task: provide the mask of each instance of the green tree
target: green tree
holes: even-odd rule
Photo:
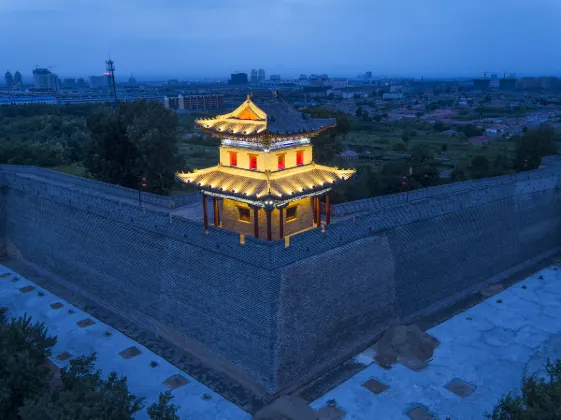
[[[138,153],[137,149],[126,135],[127,120],[121,114],[121,108],[113,112],[102,111],[90,116],[87,121],[87,126],[90,133],[90,143],[88,144],[86,157],[84,163],[87,172],[93,177],[101,181],[117,184],[131,188],[138,188],[138,180],[135,165]]]
[[[359,119],[362,116],[363,112],[362,107],[359,106],[359,107],[356,109],[355,114]]]
[[[5,309],[0,308],[0,419],[5,420],[124,420],[134,419],[133,415],[142,409],[142,399],[136,397],[129,392],[126,379],[112,372],[106,380],[102,378],[101,371],[94,370],[95,354],[87,357],[82,357],[72,360],[69,366],[62,370],[57,380],[46,363],[46,358],[51,355],[51,350],[56,342],[56,337],[49,336],[45,325],[41,323],[32,324],[30,317],[25,316],[8,321]],[[175,404],[170,404],[172,396],[162,394],[157,404],[153,405],[153,420],[178,420],[174,415],[178,409]]]
[[[408,127],[405,127],[402,133],[402,141],[407,145],[409,142],[411,135],[410,131]]]
[[[109,420],[132,420],[134,414],[143,408],[142,399],[136,397],[129,392],[126,378],[117,376],[116,372],[111,372],[106,381],[102,377],[101,370],[94,370],[95,354],[88,356],[83,356],[70,361],[70,365],[61,371],[60,380],[60,387],[56,392],[43,394],[40,398],[28,402],[18,410],[22,420],[57,419],[96,420],[102,419]]]
[[[557,420],[561,418],[561,360],[557,360],[554,364],[548,360],[545,367],[547,378],[538,378],[534,375],[523,380],[521,395],[515,396],[509,394],[501,398],[497,406],[493,409],[492,413],[487,413],[485,417],[495,420]]]
[[[493,169],[496,175],[501,175],[508,172],[511,168],[511,164],[510,160],[507,155],[503,152],[499,152],[495,157],[495,158],[493,162]]]
[[[151,420],[181,420],[177,414],[178,407],[173,403],[171,402],[173,398],[171,391],[167,391],[164,393],[160,393],[158,402],[151,405],[147,410],[148,416],[149,414]]]
[[[469,179],[469,173],[467,168],[465,164],[461,163],[461,164],[456,165],[451,175],[453,181],[465,181]]]
[[[84,165],[89,174],[97,179],[131,188],[137,188],[141,177],[146,177],[149,190],[158,193],[169,193],[173,186],[175,172],[179,164],[176,154],[177,150],[176,138],[177,116],[167,110],[159,103],[152,101],[140,101],[131,103],[124,103],[112,112],[103,111],[92,115],[87,122],[91,139]]]
[[[479,178],[483,178],[489,175],[490,166],[490,162],[486,157],[481,155],[476,155],[471,161],[470,167],[470,171],[473,177],[477,179]]]
[[[413,146],[411,150],[411,158],[413,161],[422,163],[433,159],[433,155],[431,150],[429,146],[425,143],[421,142],[416,142]]]
[[[0,310],[0,418],[6,420],[18,419],[17,409],[23,405],[26,400],[35,398],[45,392],[49,387],[51,379],[50,369],[44,362],[46,357],[50,356],[52,347],[56,342],[56,338],[48,335],[45,325],[41,323],[31,324],[31,317],[25,316],[7,321],[5,310]]]
[[[351,124],[349,119],[346,115],[342,114],[336,117],[336,124],[335,129],[336,133],[340,134],[346,137],[346,135],[350,132],[351,128]]]
[[[556,132],[554,128],[548,125],[542,124],[539,128],[526,131],[522,136],[517,138],[516,145],[516,152],[515,165],[517,170],[535,169],[540,166],[542,157],[557,153],[557,147],[555,142]]]
[[[343,147],[334,130],[329,130],[311,138],[311,142],[313,147],[313,155],[314,161],[321,163],[326,163],[334,159],[338,154],[342,152]]]
[[[403,142],[402,142],[399,141],[392,144],[392,150],[400,152],[406,152],[407,150],[407,145]]]
[[[459,131],[463,132],[468,139],[470,137],[479,136],[483,134],[483,129],[479,128],[472,124],[467,124],[459,127]]]

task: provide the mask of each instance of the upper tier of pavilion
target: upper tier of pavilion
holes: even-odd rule
[[[197,126],[209,134],[221,138],[241,141],[250,146],[262,148],[274,147],[292,139],[309,138],[335,125],[335,121],[331,119],[313,119],[297,111],[277,94],[273,97],[262,101],[257,98],[253,100],[250,96],[237,108],[232,112],[211,118],[200,119],[196,121]]]

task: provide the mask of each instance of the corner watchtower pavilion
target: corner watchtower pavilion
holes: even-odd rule
[[[214,225],[243,234],[270,240],[276,240],[298,232],[321,226],[320,197],[325,194],[326,208],[326,225],[330,222],[329,193],[335,183],[346,180],[352,176],[355,170],[343,170],[314,163],[312,157],[311,137],[334,126],[336,121],[329,119],[312,119],[300,113],[275,93],[273,97],[256,105],[250,96],[234,111],[211,119],[200,119],[195,122],[206,133],[221,138],[220,161],[216,166],[188,173],[177,174],[177,178],[183,182],[196,186],[202,193],[205,231],[208,227],[207,196],[213,197]]]

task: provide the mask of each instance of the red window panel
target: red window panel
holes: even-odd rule
[[[234,152],[230,151],[229,154],[230,166],[237,166],[237,152]]]
[[[257,168],[257,155],[250,154],[249,157],[249,169],[256,170]]]
[[[278,169],[284,169],[285,167],[285,154],[279,154],[278,157]]]
[[[296,162],[297,166],[300,166],[304,164],[304,151],[302,150],[296,152]]]

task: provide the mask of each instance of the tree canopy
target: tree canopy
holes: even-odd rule
[[[524,379],[520,395],[516,396],[509,394],[501,398],[497,406],[493,409],[492,413],[487,413],[487,417],[493,420],[557,420],[561,418],[561,359],[555,362],[547,361],[545,367],[547,378],[538,378],[534,375]]]
[[[95,113],[88,118],[87,125],[91,138],[84,163],[85,168],[90,175],[99,180],[132,188],[139,188],[140,178],[146,178],[148,190],[157,193],[169,193],[173,187],[175,172],[180,163],[177,157],[176,129],[177,125],[177,115],[166,110],[161,104],[155,102],[140,101],[131,103],[123,103],[115,110],[109,111],[105,110]]]
[[[56,337],[51,337],[43,323],[32,323],[30,317],[25,316],[8,320],[5,309],[0,309],[0,419],[8,420],[134,420],[134,414],[143,409],[143,399],[135,396],[128,390],[127,379],[112,371],[105,380],[101,371],[94,368],[95,354],[81,357],[71,360],[69,366],[61,370],[59,379],[55,377],[46,362],[52,348],[56,343]],[[159,401],[151,405],[147,410],[151,420],[178,420],[177,413],[178,407],[171,402],[172,398],[171,393],[160,394]]]
[[[516,152],[515,165],[518,170],[529,170],[538,168],[540,166],[542,157],[557,153],[557,147],[555,141],[556,132],[554,128],[548,125],[542,124],[539,128],[535,129],[527,130],[523,135],[516,138]]]

